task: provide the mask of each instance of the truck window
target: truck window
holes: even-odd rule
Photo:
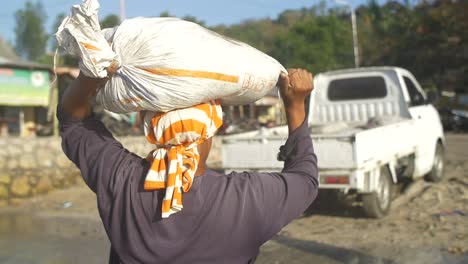
[[[416,87],[412,80],[407,77],[403,76],[404,81],[406,85],[410,99],[411,106],[415,106],[424,105],[425,103],[424,97],[423,96],[419,90]]]
[[[328,90],[328,97],[330,101],[353,100],[371,99],[380,98],[386,97],[387,93],[386,85],[383,77],[374,76],[372,77],[367,77],[351,78],[332,80],[329,85]]]

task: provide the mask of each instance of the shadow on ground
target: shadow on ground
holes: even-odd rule
[[[315,201],[311,205],[304,213],[303,217],[307,217],[313,215],[322,215],[338,217],[355,218],[367,218],[362,208],[354,203],[355,196],[352,195],[348,197],[336,192],[325,190],[320,190],[318,195]]]
[[[302,240],[292,238],[279,234],[273,240],[269,242],[262,247],[261,254],[257,260],[257,264],[275,263],[279,264],[284,263],[298,264],[299,263],[321,263],[325,264],[346,263],[354,263],[379,264],[396,263],[391,260],[381,258],[369,255],[356,251],[333,246],[327,245],[312,241]]]

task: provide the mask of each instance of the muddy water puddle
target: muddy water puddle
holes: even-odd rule
[[[0,263],[5,264],[55,264],[68,263],[107,263],[108,259],[109,244],[99,224],[92,221],[71,220],[63,217],[53,217],[53,218],[20,214],[0,214]],[[92,230],[86,232],[81,230]]]

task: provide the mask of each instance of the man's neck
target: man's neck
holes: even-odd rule
[[[203,175],[207,169],[206,163],[200,163],[198,167],[196,172],[195,173],[195,177]]]

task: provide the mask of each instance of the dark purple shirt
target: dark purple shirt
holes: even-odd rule
[[[318,190],[318,174],[316,158],[307,126],[304,124],[290,135],[286,143],[281,149],[281,156],[286,157],[282,173],[234,172],[226,175],[208,171],[203,175],[195,178],[190,191],[183,194],[183,210],[165,219],[161,219],[161,202],[165,191],[143,191],[143,183],[150,164],[144,159],[124,148],[94,115],[82,120],[71,119],[59,106],[58,114],[63,151],[78,167],[86,184],[96,193],[98,210],[111,244],[110,263],[253,263],[259,252],[260,246],[270,239],[286,225],[302,214],[315,198]],[[270,153],[273,159],[277,153]]]

